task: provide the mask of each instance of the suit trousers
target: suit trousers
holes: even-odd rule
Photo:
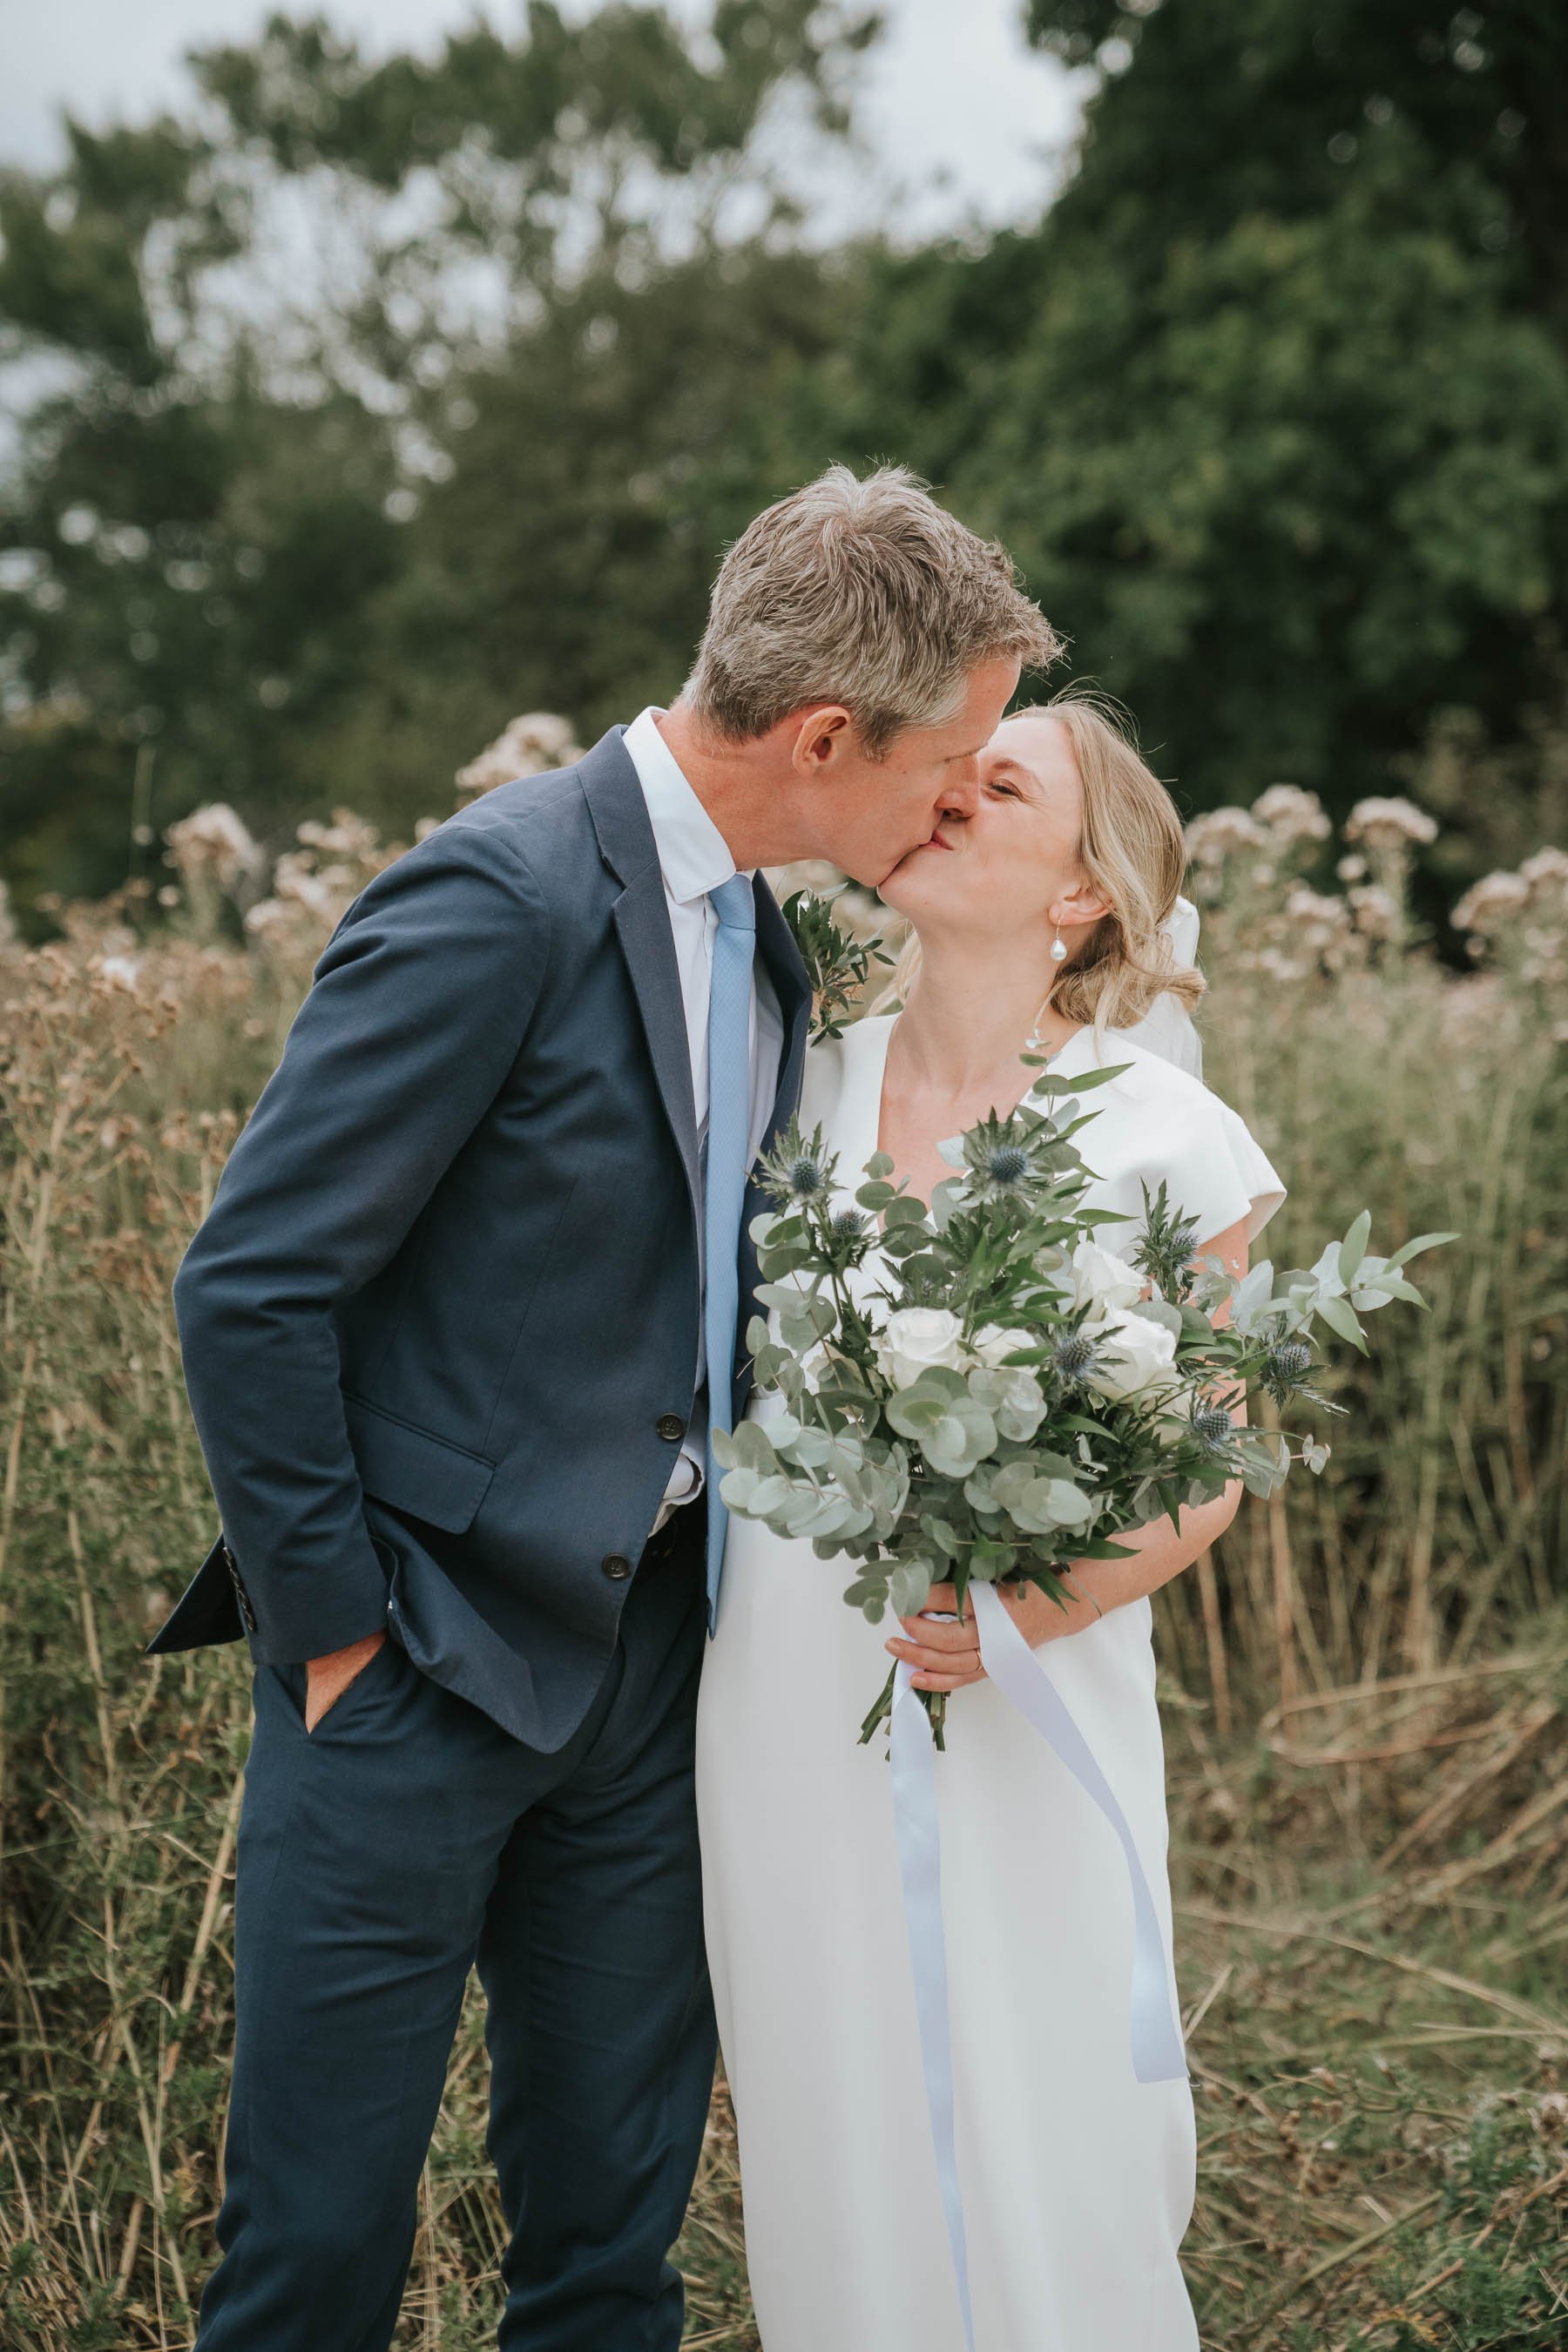
[[[671,2352],[682,2335],[683,2285],[668,2257],[690,2191],[709,2108],[716,2041],[703,1947],[692,1738],[704,1631],[701,1505],[677,1512],[637,1562],[608,1670],[578,1734],[556,1755],[538,1754],[419,1671],[390,1636],[310,1735],[305,1731],[303,1664],[260,1666],[238,1844],[236,1913],[236,2045],[216,2266],[201,2298],[197,2352],[384,2352],[393,2336],[414,2243],[417,2192],[470,1966],[484,1985],[491,2081],[488,2138],[510,2235],[498,2341],[505,2352]]]

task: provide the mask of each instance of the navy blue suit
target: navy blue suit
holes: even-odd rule
[[[500,2343],[531,2352],[675,2347],[680,2331],[679,2283],[667,2263],[700,2148],[713,2056],[690,1781],[692,1727],[704,1617],[700,1505],[648,1536],[697,1398],[700,1181],[684,1013],[652,826],[617,729],[574,768],[500,787],[453,818],[367,887],[343,918],[174,1285],[186,1381],[223,1533],[150,1648],[163,1652],[246,1635],[258,1673],[237,1890],[237,2042],[219,2264],[202,2300],[201,2352],[376,2352],[390,2340],[412,2242],[416,2190],[468,1967],[477,1960],[489,2000],[493,2150],[512,2234]],[[786,927],[759,878],[757,941],[785,1018],[775,1129],[798,1100],[810,992]],[[384,1628],[391,1637],[309,1735],[303,1663]],[[742,1329],[721,1422],[744,1409],[752,1193],[741,1232]]]

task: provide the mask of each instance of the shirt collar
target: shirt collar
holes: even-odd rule
[[[704,897],[737,874],[737,867],[725,841],[683,772],[655,721],[665,713],[657,706],[649,706],[627,727],[621,741],[637,770],[649,816],[662,874],[671,896],[678,903],[689,903]]]

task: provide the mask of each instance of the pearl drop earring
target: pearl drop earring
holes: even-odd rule
[[[1068,949],[1061,937],[1059,927],[1055,927],[1055,936],[1049,952],[1051,960],[1058,965],[1068,958]]]

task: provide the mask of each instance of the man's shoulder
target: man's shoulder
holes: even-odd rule
[[[542,885],[587,854],[597,859],[595,832],[577,765],[519,778],[493,788],[455,814],[426,837],[426,842],[443,842],[470,853],[523,864]]]

